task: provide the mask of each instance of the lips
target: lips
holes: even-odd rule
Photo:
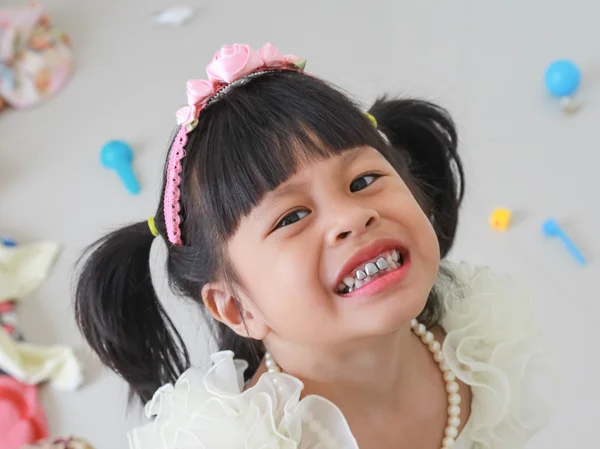
[[[348,290],[359,288],[374,277],[393,270],[401,266],[404,260],[408,255],[408,251],[403,243],[394,239],[384,239],[378,240],[367,246],[359,250],[345,263],[339,271],[333,289],[338,294],[348,293]]]

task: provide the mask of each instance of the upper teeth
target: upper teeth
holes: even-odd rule
[[[343,279],[343,284],[340,284],[340,289],[344,289],[345,285],[348,289],[357,288],[363,285],[370,280],[370,277],[381,271],[387,270],[389,268],[395,269],[399,266],[400,254],[396,249],[391,251],[382,253],[374,262],[369,262],[364,265],[363,268],[358,269],[354,272],[354,276],[350,275]]]

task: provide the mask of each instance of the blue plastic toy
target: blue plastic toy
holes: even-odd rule
[[[569,97],[573,95],[579,87],[581,80],[581,73],[576,64],[568,60],[558,60],[551,63],[547,68],[545,74],[545,83],[548,90],[551,95],[558,98]]]
[[[556,220],[552,218],[549,218],[543,223],[542,228],[544,234],[549,237],[558,237],[563,243],[567,250],[578,263],[582,265],[586,265],[586,259],[568,236],[562,229]]]
[[[8,247],[14,247],[16,246],[16,242],[14,240],[4,237],[0,236],[0,242],[3,246]]]
[[[133,152],[130,146],[122,141],[114,140],[106,143],[101,149],[100,158],[102,165],[107,168],[115,170],[128,191],[132,194],[138,194],[140,191],[140,185],[134,173],[132,165],[133,157]]]

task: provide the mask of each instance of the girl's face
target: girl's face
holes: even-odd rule
[[[255,338],[265,338],[273,332],[281,340],[301,344],[343,343],[348,340],[389,333],[405,325],[421,312],[438,273],[440,254],[436,236],[430,222],[397,172],[377,150],[362,146],[328,159],[306,165],[287,181],[265,197],[249,216],[242,218],[238,229],[228,244],[227,252],[243,291],[237,298],[248,313]],[[371,261],[379,271],[365,280],[359,271],[373,273],[373,266],[364,266]],[[354,289],[343,288],[345,280]]]

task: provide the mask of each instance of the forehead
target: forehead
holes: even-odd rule
[[[287,196],[301,193],[306,191],[308,182],[317,176],[333,176],[337,173],[343,173],[354,165],[371,160],[383,161],[385,159],[380,152],[371,147],[365,146],[362,146],[350,149],[339,155],[332,156],[328,158],[308,161],[302,164],[297,171],[273,190],[265,194],[264,198],[260,201],[255,210],[259,210],[267,208],[278,200]]]

